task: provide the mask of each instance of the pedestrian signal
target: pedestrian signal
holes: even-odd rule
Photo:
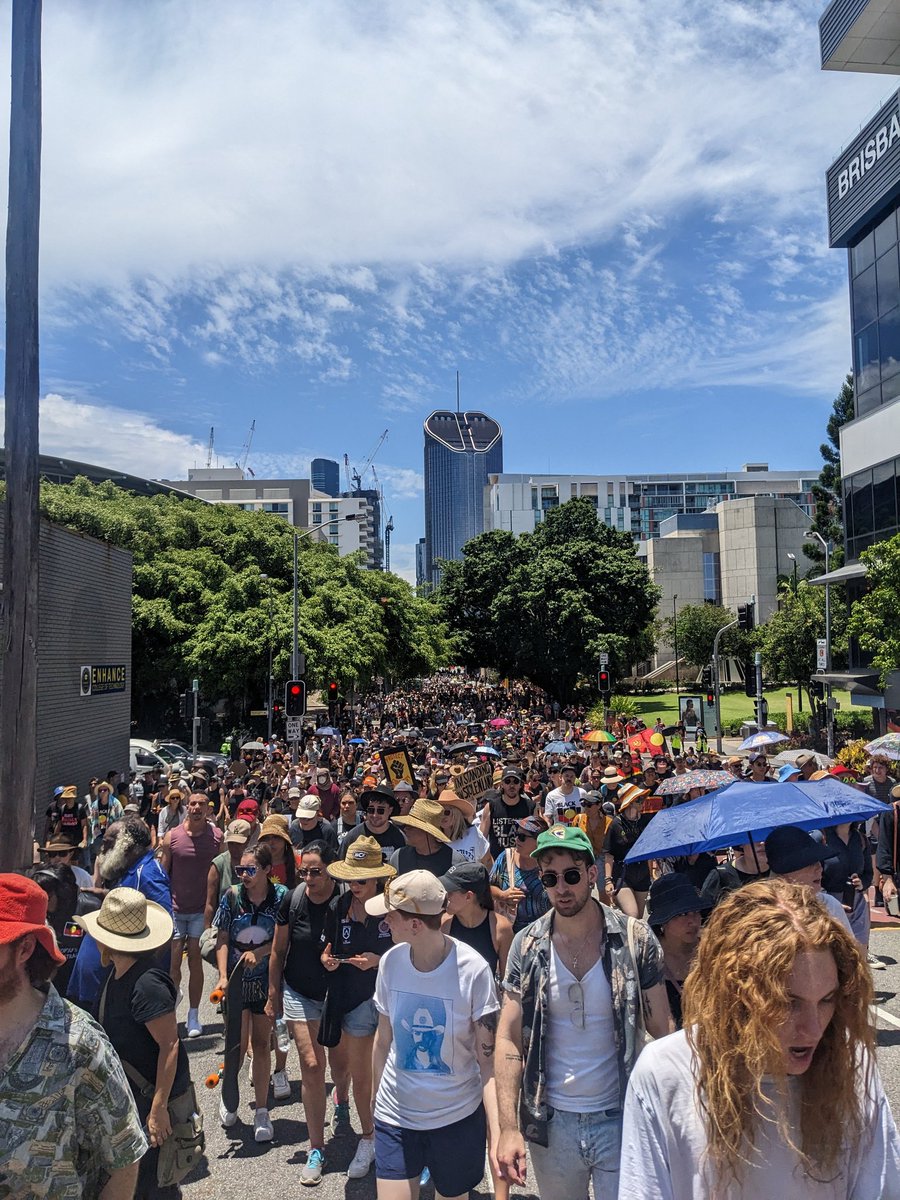
[[[286,717],[299,717],[304,715],[306,710],[306,685],[304,680],[291,680],[285,686],[285,700],[284,709]]]

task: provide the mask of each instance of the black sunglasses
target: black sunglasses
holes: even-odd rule
[[[549,870],[541,874],[540,877],[542,883],[546,889],[553,889],[557,887],[561,876],[565,883],[571,886],[576,885],[580,880],[582,876],[582,869],[573,867],[565,870],[561,873]]]
[[[320,877],[323,873],[323,869],[319,867],[312,867],[304,868],[302,867],[297,869],[296,874],[301,877],[306,877],[308,876],[314,878]]]
[[[366,810],[366,814],[383,814],[390,811],[390,807],[386,805],[369,805]]]
[[[518,841],[523,841],[533,839],[538,835],[534,834],[525,832],[517,832],[515,835],[515,839]]]

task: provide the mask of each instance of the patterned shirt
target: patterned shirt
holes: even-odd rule
[[[118,1058],[101,1028],[85,1012],[63,1000],[52,985],[37,1022],[23,1044],[15,1051],[0,1078],[0,1196],[35,1198],[39,1200],[91,1200],[100,1194],[108,1175],[139,1160],[147,1149],[131,1090]]]
[[[549,1019],[549,989],[551,937],[555,912],[551,911],[514,936],[502,988],[521,999],[523,1066],[520,1118],[524,1137],[540,1145],[548,1145],[548,1122],[552,1112],[546,1100],[546,1024]],[[636,1036],[640,994],[663,981],[663,954],[657,938],[644,922],[634,921],[635,962],[629,949],[626,916],[604,905],[603,912],[605,934],[602,950],[603,968],[611,988],[619,1080],[620,1104],[624,1103],[627,1081],[641,1047]]]

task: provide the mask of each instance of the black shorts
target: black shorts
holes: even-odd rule
[[[484,1176],[487,1131],[484,1104],[480,1104],[470,1116],[452,1124],[429,1130],[410,1130],[387,1124],[375,1118],[374,1127],[376,1178],[386,1180],[401,1180],[418,1179],[425,1167],[429,1169],[435,1189],[442,1196],[453,1197],[466,1194],[478,1186]]]

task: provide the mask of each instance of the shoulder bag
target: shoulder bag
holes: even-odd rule
[[[654,1040],[652,1036],[647,1030],[644,1000],[640,980],[640,976],[636,952],[635,933],[636,920],[631,917],[626,917],[628,947],[634,969],[637,992],[636,1021],[635,1034],[635,1046],[636,1056],[649,1043]]]

